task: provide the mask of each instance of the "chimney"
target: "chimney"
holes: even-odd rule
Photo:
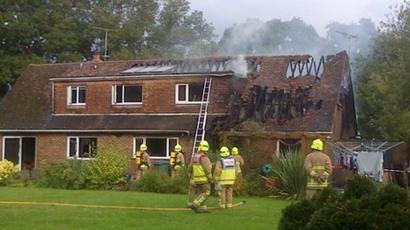
[[[102,61],[101,57],[100,52],[95,52],[93,55],[92,63],[93,62],[102,62]]]

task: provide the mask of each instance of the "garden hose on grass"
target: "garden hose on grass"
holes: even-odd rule
[[[19,201],[0,201],[0,205],[22,205],[43,206],[50,206],[71,207],[92,208],[100,208],[121,209],[141,210],[144,211],[193,211],[189,208],[171,208],[149,207],[145,207],[125,206],[103,205],[99,205],[77,204],[64,203],[48,202],[41,202]],[[240,202],[236,203],[231,207],[238,207],[246,203],[246,201],[242,201]],[[220,209],[219,207],[209,207],[207,208],[211,210]]]

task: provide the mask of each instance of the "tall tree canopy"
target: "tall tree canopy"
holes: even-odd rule
[[[381,25],[380,34],[375,41],[374,50],[374,55],[360,62],[359,71],[360,78],[359,93],[360,114],[359,119],[362,134],[367,137],[380,137],[395,140],[404,140],[410,143],[410,37],[410,3],[407,2],[397,9],[392,17]]]
[[[0,5],[0,85],[5,86],[15,80],[29,63],[50,63],[80,61],[91,56],[90,47],[95,38],[105,39],[105,32],[103,28],[109,28],[108,41],[108,54],[110,60],[139,58],[174,57],[198,55],[203,53],[208,54],[215,51],[215,45],[212,25],[205,21],[201,12],[191,10],[187,0],[125,0],[119,1],[97,0],[86,0],[82,1],[74,0],[1,0]]]

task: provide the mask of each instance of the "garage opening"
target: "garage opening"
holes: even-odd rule
[[[36,141],[36,137],[4,137],[3,159],[7,160],[19,165],[21,170],[31,170],[35,168]]]

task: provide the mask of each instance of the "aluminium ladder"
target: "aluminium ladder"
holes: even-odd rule
[[[199,111],[197,123],[195,135],[193,144],[192,155],[197,152],[199,145],[200,142],[205,139],[205,134],[207,117],[207,113],[209,101],[209,97],[212,79],[213,78],[206,78],[204,84],[201,101],[200,106],[200,111]]]

